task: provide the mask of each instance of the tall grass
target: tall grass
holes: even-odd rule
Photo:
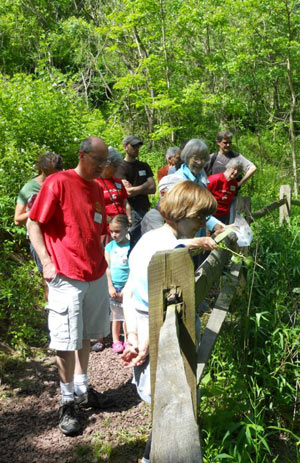
[[[295,215],[292,219],[290,227],[285,226],[279,227],[277,215],[261,219],[253,224],[254,234],[253,249],[258,249],[258,261],[265,269],[257,268],[248,271],[246,288],[242,294],[235,300],[228,320],[215,348],[202,384],[202,399],[200,407],[201,425],[204,444],[204,461],[208,463],[223,461],[242,463],[262,463],[266,462],[295,463],[300,462],[300,419],[299,402],[300,368],[299,356],[300,340],[299,286],[300,276],[300,217],[295,210]]]

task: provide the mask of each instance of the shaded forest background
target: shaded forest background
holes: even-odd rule
[[[165,149],[193,137],[204,138],[213,153],[216,133],[224,128],[233,130],[235,147],[258,166],[258,172],[243,188],[243,194],[251,196],[254,210],[278,198],[279,185],[289,182],[297,198],[300,119],[299,99],[300,89],[300,4],[299,0],[139,0],[1,0],[0,7],[0,299],[0,340],[29,356],[31,347],[48,345],[40,278],[29,256],[24,227],[14,227],[13,219],[16,196],[22,185],[35,176],[35,160],[49,149],[63,155],[65,168],[76,165],[79,141],[90,135],[97,135],[122,152],[122,138],[131,132],[145,140],[140,157],[149,162],[154,171],[163,164]],[[249,281],[242,299],[237,302],[230,322],[216,348],[204,381],[202,409],[206,462],[225,461],[262,463],[266,461],[295,463],[299,458],[299,325],[298,303],[300,268],[299,215],[295,209],[290,228],[279,228],[276,214],[253,225],[255,235],[254,250],[265,270],[257,269],[248,272]],[[278,460],[279,437],[291,443],[292,450]]]

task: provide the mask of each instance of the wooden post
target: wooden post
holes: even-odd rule
[[[156,253],[151,259],[148,270],[149,294],[149,323],[150,343],[149,347],[151,380],[152,408],[153,409],[155,398],[155,390],[159,334],[162,327],[167,306],[167,294],[171,288],[177,288],[183,302],[183,313],[181,319],[179,330],[179,337],[180,347],[183,357],[185,372],[190,389],[195,417],[197,416],[196,383],[196,370],[197,362],[195,342],[196,337],[195,330],[195,289],[194,266],[187,247],[175,250]]]
[[[186,248],[156,253],[151,259],[148,270],[149,294],[149,319],[150,341],[149,349],[150,359],[152,406],[153,415],[151,455],[150,459],[151,463],[202,463],[202,457],[197,420],[196,377],[197,360],[195,322],[195,297],[198,304],[204,297],[212,283],[217,280],[230,253],[225,250],[214,250],[196,272],[196,292],[195,283],[194,266],[188,250]],[[222,294],[213,313],[213,320],[208,324],[202,344],[203,350],[198,351],[198,376],[200,380],[203,369],[220,329],[233,293],[232,289],[229,296]],[[227,247],[234,247],[237,239],[236,234],[232,233],[225,238]],[[231,276],[236,282],[240,265],[236,263],[231,270]],[[227,284],[232,288],[232,282]]]
[[[281,206],[279,210],[279,224],[281,226],[285,220],[289,226],[290,222],[290,218],[291,198],[291,189],[289,185],[282,185],[280,188],[280,199],[286,198],[286,203]]]
[[[167,307],[166,317],[159,336],[159,349],[157,363],[155,396],[154,401],[151,452],[150,459],[151,463],[202,463],[202,457],[197,420],[194,413],[190,387],[187,380],[179,344],[179,322],[181,314],[177,314],[183,306],[174,304]]]
[[[243,212],[248,223],[251,219],[251,201],[250,197],[247,197],[237,196],[235,207],[235,216],[237,212],[241,213]]]

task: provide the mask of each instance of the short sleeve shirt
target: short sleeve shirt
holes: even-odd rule
[[[48,176],[43,184],[30,212],[30,219],[39,222],[47,250],[56,268],[57,273],[72,279],[83,281],[92,281],[101,277],[104,273],[107,266],[100,240],[101,234],[105,233],[106,225],[106,219],[103,192],[98,183],[94,181],[86,181],[72,169]]]
[[[157,175],[157,179],[159,183],[161,179],[165,176],[169,174],[169,170],[170,166],[168,164],[164,166],[159,169],[158,168]]]
[[[32,179],[23,186],[18,195],[17,200],[17,204],[23,205],[27,204],[29,199],[35,194],[36,194],[40,191],[41,185],[34,179]]]
[[[130,271],[129,276],[128,285],[132,293],[132,307],[143,312],[148,312],[148,267],[151,259],[154,254],[159,251],[175,249],[177,247],[183,246],[182,241],[178,239],[170,228],[166,226],[164,226],[154,230],[152,230],[144,234],[137,243],[133,249],[129,257],[129,265]]]
[[[106,245],[105,250],[109,255],[109,267],[112,281],[113,285],[124,286],[128,278],[129,273],[128,254],[130,246],[129,242],[123,244],[119,244],[114,240]]]
[[[148,178],[153,177],[153,173],[151,167],[147,163],[138,160],[134,162],[128,162],[123,160],[118,172],[121,179],[125,179],[130,182],[134,186],[139,186],[146,182]],[[131,198],[128,198],[129,203],[134,210],[143,212],[143,213],[147,212],[150,206],[148,195],[141,194]]]
[[[247,171],[250,167],[254,166],[254,164],[239,153],[231,151],[226,154],[226,155],[218,153],[218,154],[214,163],[212,167],[212,174],[214,174],[223,173],[226,169],[226,167],[228,163],[231,159],[235,159],[241,162],[243,168],[243,172],[247,172]],[[210,158],[215,155],[211,154]]]
[[[235,179],[227,181],[224,174],[220,173],[209,176],[208,188],[211,192],[217,201],[218,205],[217,211],[215,214],[216,217],[222,217],[228,215],[230,212],[230,205],[236,195],[238,182]]]
[[[104,198],[106,214],[111,218],[119,214],[126,214],[124,202],[128,197],[126,190],[121,180],[114,177],[108,179],[98,178],[96,180],[99,184],[102,189],[104,194]]]

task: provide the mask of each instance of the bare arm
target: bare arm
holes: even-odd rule
[[[121,357],[127,367],[129,367],[143,364],[147,357],[149,349],[149,337],[147,336],[143,339],[138,339],[138,334],[136,312],[132,304],[131,299],[132,295],[131,292],[130,285],[126,284],[124,288],[123,299],[123,308],[124,314],[127,330],[127,339],[128,345]]]
[[[29,214],[30,213],[26,211],[26,205],[18,204],[16,204],[14,219],[14,223],[19,226],[25,224],[28,218]]]
[[[124,205],[126,212],[127,217],[129,222],[130,222],[130,226],[132,222],[131,211],[131,207],[127,199],[124,200]]]
[[[134,334],[136,338],[137,336],[137,325],[136,312],[133,306],[132,301],[132,294],[131,289],[129,283],[126,283],[126,284],[123,289],[123,309],[125,321],[126,322],[128,337],[130,334]]]
[[[238,187],[240,187],[247,181],[248,181],[251,176],[256,172],[257,168],[255,165],[252,165],[247,171],[244,176],[238,183]]]
[[[208,237],[194,237],[196,238],[186,239],[180,239],[180,243],[184,244],[188,249],[195,249],[200,248],[206,251],[210,250],[210,251],[217,248],[217,244],[212,238]]]
[[[39,257],[43,267],[43,275],[46,280],[50,280],[54,278],[56,274],[56,268],[49,255],[46,248],[43,236],[39,222],[28,219],[27,228],[30,240],[33,246]]]
[[[156,190],[156,187],[155,182],[153,177],[149,177],[142,185],[137,186],[133,186],[126,180],[122,180],[123,183],[126,189],[127,193],[129,197],[133,197],[142,194],[146,195],[150,194],[154,194]]]
[[[108,282],[108,286],[109,294],[111,298],[115,298],[117,297],[117,293],[115,288],[114,287],[112,282],[110,268],[109,269],[110,259],[109,254],[106,250],[105,252],[105,259],[108,265],[106,272],[106,274]]]

